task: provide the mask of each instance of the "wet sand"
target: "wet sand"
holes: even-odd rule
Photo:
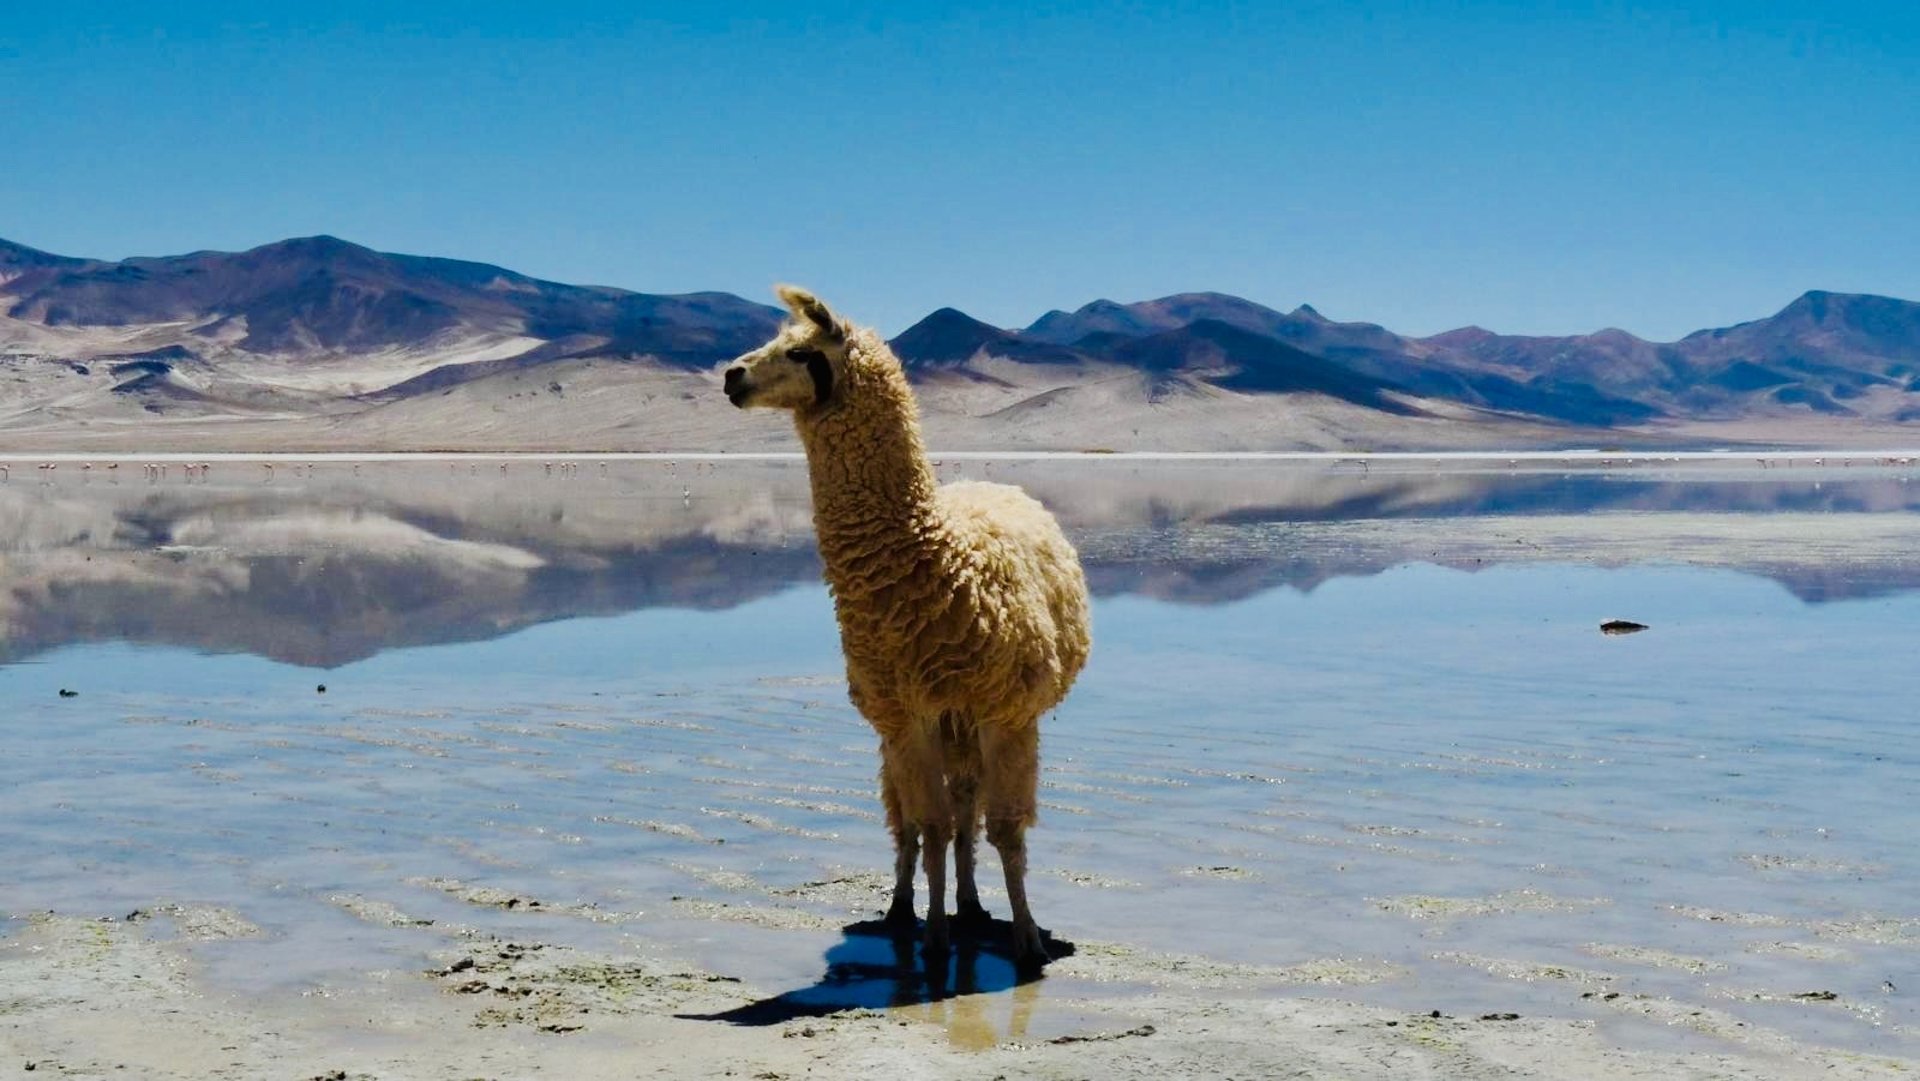
[[[174,936],[118,922],[39,916],[4,943],[7,989],[0,1038],[6,1076],[186,1078],[555,1078],[880,1076],[931,1077],[1176,1077],[1723,1078],[1878,1077],[1910,1074],[1912,1061],[1820,1051],[1762,1030],[1744,1031],[1714,1013],[1628,999],[1618,1008],[1724,1036],[1727,1050],[1682,1052],[1621,1049],[1594,1022],[1493,1013],[1465,1017],[1385,1011],[1306,994],[1250,997],[1228,986],[1208,991],[1158,990],[1055,1006],[1084,1009],[1090,1021],[1058,1036],[1037,1035],[1023,1028],[1024,990],[890,1010],[854,1010],[760,1027],[730,1027],[673,1015],[735,1004],[743,992],[733,980],[646,956],[585,954],[537,942],[508,942],[477,934],[460,938],[442,974],[392,973],[354,992],[240,998],[206,988]]]
[[[824,598],[805,585],[712,611],[665,609],[562,621],[491,640],[391,650],[322,671],[235,654],[82,641],[0,669],[10,799],[0,937],[0,1076],[302,1078],[992,1076],[1901,1077],[1920,1067],[1910,973],[1920,944],[1907,793],[1920,760],[1905,708],[1916,687],[1880,662],[1911,637],[1911,595],[1812,606],[1743,571],[1795,549],[1824,565],[1890,563],[1911,546],[1912,511],[1877,514],[1579,515],[1269,523],[1179,537],[1233,568],[1254,555],[1291,562],[1302,529],[1384,553],[1366,575],[1175,606],[1124,591],[1099,604],[1097,669],[1047,729],[1043,825],[1034,833],[1036,911],[1072,952],[1025,985],[989,946],[935,979],[856,926],[884,907],[886,847],[873,793],[872,738],[846,704]],[[1076,527],[1091,546],[1167,560],[1169,499],[1205,497],[1186,477],[1115,519],[1083,485]],[[1594,624],[1610,614],[1645,616],[1650,632],[1607,640]],[[1345,506],[1313,485],[1270,479],[1304,506]],[[1419,543],[1479,570],[1403,563]],[[37,567],[44,535],[28,534],[9,557]],[[1642,563],[1690,539],[1683,566]]]

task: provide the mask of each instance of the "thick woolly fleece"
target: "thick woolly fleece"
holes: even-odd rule
[[[921,440],[917,408],[900,363],[876,333],[862,327],[849,333],[841,378],[848,382],[826,407],[796,411],[796,424],[809,460],[817,538],[839,621],[853,702],[882,736],[886,764],[907,820],[924,822],[947,809],[938,784],[912,783],[903,775],[943,768],[950,777],[975,773],[988,823],[1025,826],[1035,818],[1038,718],[1062,700],[1088,657],[1091,643],[1086,585],[1077,554],[1046,509],[1017,487],[972,481],[938,486]]]

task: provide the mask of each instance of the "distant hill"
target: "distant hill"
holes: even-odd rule
[[[86,260],[55,255],[22,245],[0,239],[0,281],[9,280],[25,271],[84,265]]]
[[[892,340],[891,344],[910,370],[959,366],[980,354],[1014,359],[1029,363],[1074,364],[1083,360],[1084,356],[1072,350],[990,326],[952,308],[941,308]]]
[[[248,250],[110,261],[63,256],[0,240],[0,446],[245,446],[653,449],[791,445],[786,426],[741,419],[711,402],[711,369],[767,340],[782,318],[778,309],[721,292],[652,295],[545,281],[489,264],[374,251],[330,236],[285,240]],[[1097,300],[1073,311],[1051,310],[1026,328],[997,328],[949,307],[934,312],[892,341],[921,390],[930,433],[956,447],[1267,449],[1656,444],[1805,425],[1829,442],[1867,431],[1884,443],[1920,420],[1920,304],[1886,297],[1808,292],[1771,317],[1656,344],[1616,329],[1562,337],[1508,336],[1474,326],[1418,339],[1369,323],[1333,321],[1306,304],[1285,312],[1227,294],[1196,292],[1131,303]]]
[[[1333,322],[1305,304],[1286,314],[1224,293],[1189,293],[1129,304],[1098,300],[1070,313],[1052,310],[1022,332],[1003,331],[987,351],[1015,357],[1025,343],[1040,342],[1074,350],[1083,358],[1125,359],[1128,342],[1206,324],[1230,326],[1247,334],[1222,352],[1226,362],[1253,361],[1257,338],[1285,344],[1408,394],[1586,426],[1609,427],[1664,420],[1729,420],[1820,414],[1902,424],[1920,416],[1920,304],[1889,297],[1808,292],[1772,317],[1724,329],[1699,331],[1675,343],[1653,343],[1616,329],[1565,337],[1512,336],[1470,327],[1421,339],[1403,337],[1374,324]]]
[[[19,269],[0,289],[0,308],[9,320],[52,328],[123,328],[170,325],[182,328],[180,346],[197,356],[224,350],[314,360],[436,345],[453,352],[460,342],[509,336],[529,339],[527,352],[546,358],[581,354],[641,356],[688,366],[705,366],[721,355],[733,355],[764,340],[778,323],[778,310],[719,292],[663,296],[542,281],[485,263],[379,253],[326,235],[282,241],[237,253],[211,252],[110,262],[68,259],[0,242],[0,265]]]

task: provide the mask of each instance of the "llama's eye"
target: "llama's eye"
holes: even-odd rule
[[[811,363],[815,361],[822,361],[826,359],[825,354],[818,350],[803,348],[793,350],[788,353],[788,359],[797,363]]]

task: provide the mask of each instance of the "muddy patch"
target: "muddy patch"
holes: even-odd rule
[[[1572,913],[1589,910],[1610,904],[1605,898],[1581,899],[1561,898],[1534,889],[1522,889],[1503,892],[1485,897],[1450,897],[1419,895],[1408,895],[1377,900],[1375,905],[1378,909],[1417,920],[1433,920],[1492,916],[1527,912]]]
[[[1401,967],[1370,959],[1323,958],[1282,965],[1262,965],[1221,961],[1203,957],[1138,949],[1118,943],[1080,943],[1074,956],[1054,963],[1049,969],[1049,975],[1068,976],[1104,983],[1121,983],[1181,989],[1248,989],[1283,985],[1358,986],[1402,978],[1408,973]]]
[[[1705,958],[1674,953],[1647,947],[1613,944],[1592,943],[1583,947],[1585,951],[1603,959],[1622,961],[1659,968],[1681,971],[1696,975],[1724,972],[1728,966],[1720,962]]]
[[[523,893],[454,879],[433,877],[407,879],[407,885],[437,890],[472,906],[529,914],[549,915],[582,919],[598,923],[619,923],[639,918],[638,914],[608,910],[589,902],[558,902],[529,896]]]
[[[586,1030],[598,1020],[640,1014],[657,1016],[700,1009],[720,1009],[740,1002],[740,981],[731,977],[671,968],[649,960],[603,957],[563,946],[477,936],[438,967],[427,971],[447,994],[467,997],[474,1005],[473,1027],[522,1027],[558,1036]]]
[[[373,925],[392,927],[429,927],[434,925],[434,920],[417,917],[408,914],[390,902],[357,894],[336,894],[329,897],[328,901],[356,918]]]

